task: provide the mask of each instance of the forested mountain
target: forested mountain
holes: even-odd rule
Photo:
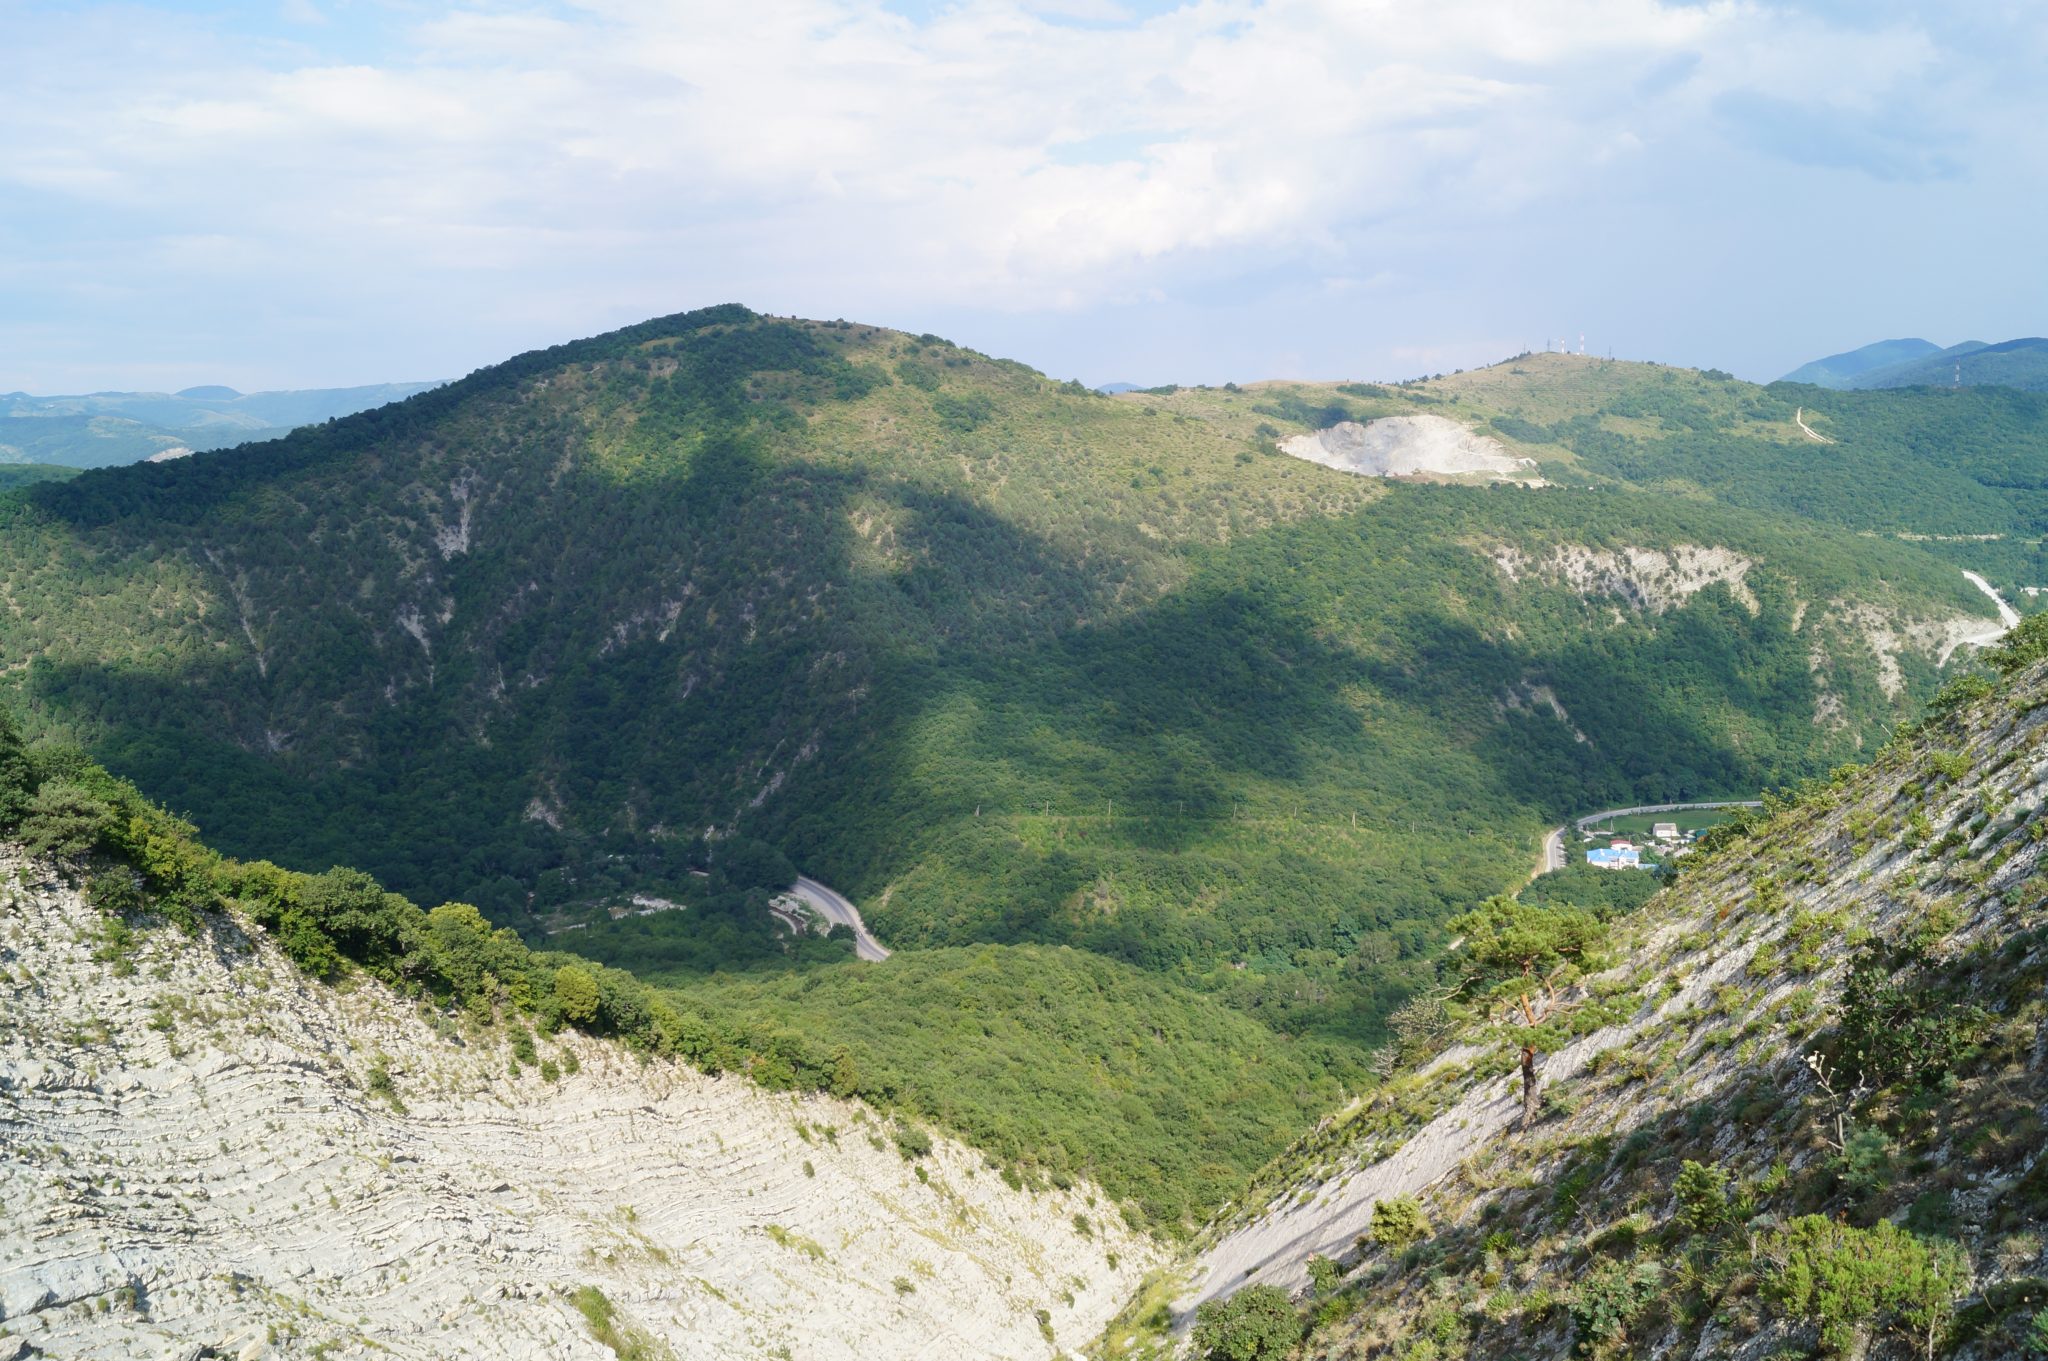
[[[311,869],[358,863],[418,899],[467,901],[528,933],[574,925],[579,950],[638,969],[809,1065],[842,1045],[924,1110],[1042,1167],[1087,1169],[1170,1221],[1199,1214],[1360,1069],[1385,1013],[1427,975],[1447,918],[1524,876],[1548,823],[1603,802],[1752,793],[1868,752],[1996,622],[1954,564],[1899,536],[2035,521],[2038,492],[1997,478],[2040,421],[2021,394],[1792,395],[1686,371],[1544,355],[1412,387],[1274,384],[1105,396],[927,337],[720,307],[521,357],[436,391],[267,444],[38,486],[0,500],[0,669],[33,730],[74,739],[200,823],[226,849]],[[1284,457],[1275,439],[1337,422],[1416,413],[1451,416],[1538,460],[1551,487],[1457,486],[1359,477]],[[796,865],[854,895],[897,959],[857,969],[829,942],[790,955],[774,944],[762,900]],[[1082,1015],[1059,1060],[973,1067],[969,1041],[1068,1004]],[[1134,994],[1191,1055],[1182,1080],[1114,1057]],[[1165,1163],[1114,1142],[1136,1120],[1185,1141]],[[983,1016],[963,1008],[977,967],[1002,975]],[[732,978],[730,969],[817,963],[792,980]],[[904,1045],[890,1021],[909,1013],[946,1021]],[[639,896],[683,909],[609,921]],[[1799,401],[1836,444],[1812,442],[1793,419]]]
[[[68,396],[35,396],[19,392],[0,395],[0,472],[7,463],[28,462],[82,468],[112,466],[178,454],[182,450],[210,450],[281,436],[290,430],[390,403],[437,386],[432,383],[387,383],[346,388],[292,390],[244,394],[222,386],[193,387],[176,393],[106,392]]]
[[[1993,343],[1970,341],[1943,349],[1923,340],[1886,341],[1804,365],[1781,380],[1838,389],[1875,389],[1913,387],[1998,386],[2029,390],[2048,389],[2048,338],[2028,337]]]

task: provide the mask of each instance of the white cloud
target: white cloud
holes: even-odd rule
[[[340,33],[345,22],[297,0],[294,19],[333,18],[323,29],[213,38],[168,15],[121,33],[102,11],[43,22],[1,72],[0,186],[147,214],[163,228],[141,257],[234,281],[256,265],[303,274],[499,272],[522,289],[595,296],[631,315],[634,289],[705,297],[891,299],[896,307],[1076,308],[1162,289],[1247,262],[1299,261],[1306,280],[1378,276],[1381,238],[1514,218],[1732,138],[1752,154],[1818,158],[1797,136],[1778,146],[1747,123],[1723,136],[1716,111],[1762,109],[1796,123],[1807,106],[1845,152],[1881,161],[1894,120],[1875,116],[1944,76],[1940,51],[1910,20],[1841,25],[1749,0],[1270,0],[1205,0],[1137,22],[1118,4],[969,1],[919,23],[857,0],[794,0],[749,6],[646,0],[590,0],[557,9],[484,2],[386,32],[357,30],[346,62],[302,44]]]

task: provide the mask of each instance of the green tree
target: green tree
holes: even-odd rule
[[[860,1081],[859,1067],[850,1049],[844,1045],[837,1045],[832,1051],[829,1070],[831,1091],[836,1097],[851,1098],[859,1091]]]
[[[1568,987],[1603,942],[1605,930],[1593,915],[1571,907],[1534,907],[1498,895],[1449,924],[1466,938],[1463,948],[1474,978],[1497,980],[1492,1007],[1517,1045],[1523,1092],[1522,1129],[1532,1129],[1540,1111],[1540,1080],[1537,1070],[1538,1056],[1562,1040],[1561,1021],[1576,1003]]]
[[[27,802],[20,826],[21,839],[33,855],[79,856],[96,848],[116,823],[113,808],[84,785],[65,779],[46,781]]]
[[[18,727],[10,711],[0,706],[0,828],[10,827],[19,820],[27,808],[31,791],[32,767]]]
[[[1605,938],[1604,928],[1592,914],[1569,906],[1533,906],[1505,896],[1493,896],[1472,911],[1451,920],[1449,930],[1464,937],[1463,953],[1480,977],[1520,976],[1525,978],[1551,973],[1565,966],[1580,966]]]
[[[1195,1347],[1208,1361],[1262,1361],[1283,1356],[1302,1339],[1304,1325],[1285,1292],[1269,1284],[1245,1287],[1227,1299],[1207,1301],[1198,1307],[1192,1336]]]
[[[599,990],[595,979],[586,969],[576,965],[563,965],[556,970],[553,982],[553,993],[563,1018],[575,1025],[586,1028],[597,1019],[599,1008]]]

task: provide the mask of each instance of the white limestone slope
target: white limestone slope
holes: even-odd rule
[[[1421,414],[1385,417],[1365,423],[1345,421],[1320,431],[1283,439],[1278,446],[1288,455],[1351,473],[1381,477],[1434,476],[1537,481],[1534,460],[1513,456],[1499,440],[1480,435],[1455,421],[1440,416]]]
[[[682,1358],[1042,1358],[1089,1341],[1159,1258],[1151,1244],[1128,1233],[1100,1193],[1012,1192],[974,1151],[942,1139],[919,1165],[902,1160],[875,1114],[852,1103],[768,1094],[735,1077],[713,1078],[582,1038],[540,1041],[541,1055],[581,1066],[550,1084],[532,1067],[510,1076],[503,1029],[462,1029],[367,983],[343,991],[308,982],[267,943],[221,920],[197,940],[159,930],[133,951],[131,973],[93,957],[102,919],[44,867],[0,851],[0,1356],[25,1343],[60,1357],[327,1356],[609,1358],[567,1294],[594,1285],[664,1354]],[[383,1056],[405,1111],[370,1093],[370,1070]]]

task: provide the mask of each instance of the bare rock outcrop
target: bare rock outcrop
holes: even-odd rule
[[[767,1093],[736,1077],[713,1078],[579,1036],[539,1040],[539,1060],[514,1072],[505,1031],[426,1010],[366,981],[338,989],[307,981],[263,939],[219,918],[194,940],[169,927],[126,940],[45,866],[0,853],[0,1349],[22,1343],[64,1357],[241,1356],[609,1358],[572,1296],[593,1286],[609,1304],[620,1336],[643,1336],[650,1354],[692,1358],[1041,1358],[1090,1340],[1159,1257],[1090,1187],[1035,1195],[1010,1189],[975,1151],[941,1138],[921,1161],[905,1161],[877,1113],[852,1103]]]
[[[1511,454],[1501,442],[1445,417],[1423,414],[1386,417],[1365,423],[1345,421],[1323,430],[1284,439],[1279,446],[1283,453],[1346,472],[1379,477],[1421,476],[1460,477],[1475,475],[1490,480],[1536,481],[1534,461]]]

